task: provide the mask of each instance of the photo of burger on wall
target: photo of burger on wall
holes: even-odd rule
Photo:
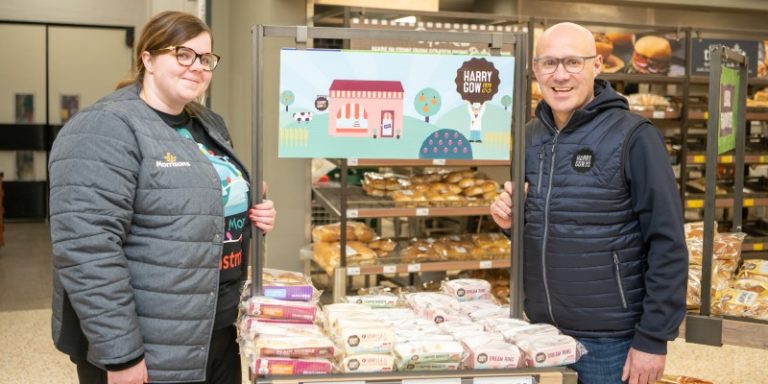
[[[640,38],[635,42],[634,51],[632,58],[632,66],[634,73],[667,74],[669,71],[670,63],[672,56],[672,50],[670,42],[665,38],[653,35],[649,35]]]

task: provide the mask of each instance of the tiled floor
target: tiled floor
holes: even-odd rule
[[[6,246],[0,248],[0,384],[23,384],[38,383],[73,384],[77,382],[74,368],[67,357],[54,349],[50,335],[51,255],[49,231],[45,223],[7,223],[5,232]],[[768,351],[730,346],[718,348],[687,343],[681,338],[670,344],[667,360],[667,373],[695,376],[713,381],[719,384],[768,384]]]

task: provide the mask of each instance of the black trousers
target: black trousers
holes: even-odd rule
[[[241,384],[242,380],[242,371],[238,345],[236,342],[236,330],[234,326],[230,326],[213,332],[207,364],[205,384]],[[92,364],[84,360],[71,359],[76,364],[78,377],[80,384],[107,384],[107,372]]]

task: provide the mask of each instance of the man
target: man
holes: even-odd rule
[[[660,132],[648,121],[628,111],[627,101],[615,92],[606,81],[596,78],[602,67],[602,58],[597,54],[591,32],[577,24],[563,23],[551,27],[541,34],[532,66],[544,97],[536,109],[536,118],[527,125],[525,166],[524,285],[526,315],[534,322],[551,323],[584,344],[589,353],[572,367],[579,373],[579,383],[598,384],[628,382],[632,384],[653,383],[663,375],[667,341],[673,340],[684,317],[688,257],[683,232],[682,209],[674,177]],[[491,206],[492,217],[505,231],[510,229],[512,183],[506,182],[504,192]]]

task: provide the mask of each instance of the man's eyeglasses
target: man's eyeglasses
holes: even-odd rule
[[[184,66],[190,67],[194,64],[195,60],[199,59],[200,63],[204,70],[209,71],[213,71],[216,67],[221,59],[218,55],[212,53],[198,54],[197,52],[190,48],[182,46],[169,46],[169,47],[153,50],[153,52],[166,51],[173,51],[178,63]]]
[[[586,60],[597,58],[595,54],[591,56],[574,56],[561,58],[547,57],[534,58],[533,63],[538,73],[545,74],[553,74],[561,63],[566,72],[574,74],[581,72],[584,68]]]

